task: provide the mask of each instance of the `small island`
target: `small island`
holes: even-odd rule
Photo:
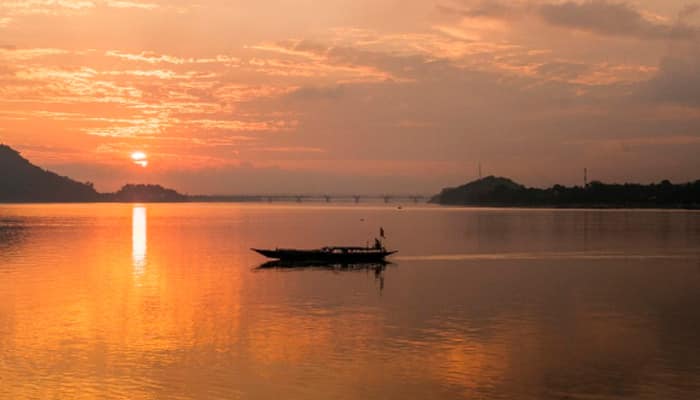
[[[700,180],[691,183],[673,184],[666,180],[659,183],[646,185],[629,183],[621,184],[608,184],[596,181],[583,186],[568,187],[557,185],[544,189],[527,187],[504,177],[489,176],[458,187],[443,189],[441,193],[433,197],[430,202],[435,204],[448,205],[502,207],[555,207],[578,208],[671,208],[700,209]]]
[[[145,184],[127,184],[121,188],[117,193],[102,194],[102,200],[112,202],[184,202],[189,201],[188,196],[179,193],[172,189],[165,188],[159,185]]]

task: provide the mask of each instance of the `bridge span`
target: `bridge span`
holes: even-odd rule
[[[368,202],[401,203],[405,202],[424,203],[430,199],[430,196],[422,195],[404,195],[400,194],[384,195],[359,195],[325,194],[321,195],[311,194],[284,194],[280,195],[265,195],[257,196],[261,201],[272,202],[323,202],[327,203],[338,202],[348,202],[357,203]]]
[[[190,201],[211,202],[295,202],[299,203],[308,202],[316,202],[331,203],[335,202],[352,203],[378,202],[389,203],[427,203],[432,196],[420,194],[313,194],[265,194],[263,195],[223,195],[203,196],[201,195],[189,196]]]

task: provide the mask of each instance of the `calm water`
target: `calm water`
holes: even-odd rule
[[[352,206],[200,204],[132,206],[125,205],[0,205],[0,399],[676,399],[700,398],[700,212],[492,210]],[[389,246],[401,250],[387,270],[255,270],[264,260],[249,251],[250,247],[280,246],[313,247],[328,244],[365,244],[382,225],[387,230]]]

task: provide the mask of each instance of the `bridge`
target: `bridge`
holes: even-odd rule
[[[427,202],[431,196],[421,195],[367,195],[359,195],[325,194],[321,195],[307,194],[283,194],[281,195],[268,195],[254,196],[260,198],[261,201],[272,202],[323,202],[327,203],[338,202],[351,202],[355,203],[370,202],[399,203],[407,202],[420,203]]]
[[[394,203],[404,203],[408,202],[417,203],[423,203],[428,202],[431,196],[418,194],[386,194],[378,195],[366,194],[362,195],[356,194],[268,194],[266,195],[238,195],[198,196],[189,196],[190,201],[215,202],[295,202],[299,203],[308,202],[320,202],[331,203],[335,202],[356,203],[373,202]]]

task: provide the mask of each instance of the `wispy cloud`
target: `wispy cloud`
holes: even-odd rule
[[[269,152],[278,153],[324,153],[325,151],[324,149],[316,147],[295,146],[293,147],[263,147],[255,149],[257,151]]]
[[[16,1],[11,0],[0,3],[0,12],[10,16],[43,15],[73,15],[96,7],[96,3],[89,0],[30,0]]]
[[[150,10],[155,9],[161,6],[158,4],[146,2],[133,1],[111,0],[107,0],[105,3],[106,6],[116,8],[129,8]]]

